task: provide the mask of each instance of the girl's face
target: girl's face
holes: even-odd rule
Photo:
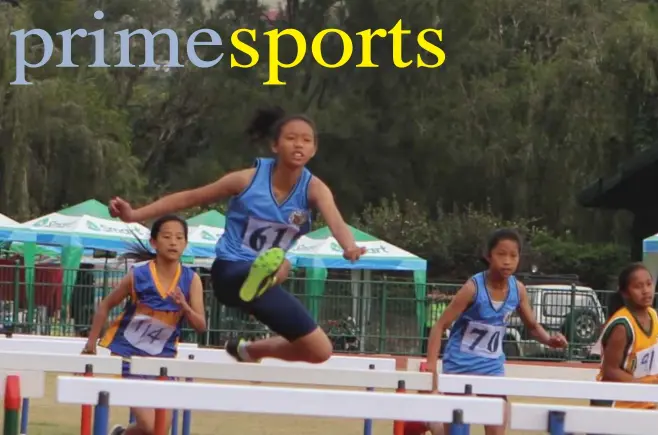
[[[495,271],[502,278],[507,278],[514,274],[519,264],[519,246],[517,242],[512,240],[500,240],[489,253],[487,259],[490,265],[488,269]]]
[[[650,273],[646,269],[640,268],[633,272],[630,277],[626,291],[627,297],[633,305],[639,308],[647,308],[652,306],[653,302],[655,289],[652,277]]]
[[[187,245],[187,240],[185,234],[185,228],[180,222],[171,220],[162,224],[156,238],[151,240],[151,244],[158,256],[170,261],[179,261]]]
[[[273,151],[285,166],[293,168],[301,167],[305,166],[316,153],[315,133],[311,125],[302,120],[293,119],[285,124],[281,129],[279,137],[272,148]]]

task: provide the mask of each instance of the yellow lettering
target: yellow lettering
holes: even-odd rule
[[[250,57],[251,60],[249,64],[242,64],[237,61],[234,54],[231,54],[231,68],[237,67],[238,68],[250,68],[256,65],[259,59],[259,54],[257,50],[248,44],[239,40],[239,35],[242,33],[246,33],[250,36],[252,41],[256,42],[256,30],[243,28],[233,32],[231,36],[231,43],[236,49]]]
[[[343,31],[339,29],[325,29],[318,33],[313,39],[311,49],[312,47],[312,54],[317,63],[321,66],[327,68],[338,68],[346,64],[353,54],[353,44],[350,37]],[[324,59],[322,53],[322,42],[324,37],[330,33],[335,33],[341,38],[343,46],[343,52],[341,58],[335,64],[328,64]]]
[[[379,65],[373,63],[372,58],[372,40],[374,36],[385,38],[387,33],[385,29],[377,29],[373,31],[372,29],[368,29],[363,31],[355,33],[362,38],[362,62],[355,66],[358,68],[372,67],[377,68]]]
[[[409,30],[402,30],[402,20],[399,20],[396,24],[388,33],[393,36],[393,59],[394,65],[398,68],[405,68],[414,62],[412,61],[405,62],[402,58],[402,36],[410,34],[412,32]]]
[[[293,68],[301,63],[306,53],[307,48],[305,39],[302,33],[295,29],[285,29],[281,31],[274,29],[264,33],[269,38],[269,54],[268,67],[269,73],[267,81],[262,84],[267,85],[285,85],[286,83],[279,80],[279,69],[284,68],[286,69]],[[297,54],[294,60],[288,64],[281,63],[279,59],[279,48],[278,41],[281,36],[291,36],[295,41],[297,45]]]
[[[442,42],[442,29],[424,29],[417,35],[417,41],[420,47],[437,58],[437,62],[433,64],[428,64],[423,61],[421,54],[417,54],[417,68],[437,68],[445,62],[446,56],[444,51],[436,45],[426,40],[425,36],[427,33],[431,33],[435,34],[440,42]]]

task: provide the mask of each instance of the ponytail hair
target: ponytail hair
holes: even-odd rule
[[[245,132],[250,139],[254,141],[265,140],[270,140],[275,141],[279,138],[282,128],[288,123],[295,120],[299,120],[305,122],[312,128],[316,144],[317,144],[317,130],[314,122],[307,116],[302,114],[290,115],[286,115],[285,111],[279,106],[258,109],[254,115]]]
[[[619,310],[625,306],[625,302],[621,292],[617,291],[609,295],[607,303],[608,312],[607,319],[608,320]]]
[[[133,260],[136,262],[141,262],[155,259],[157,254],[153,250],[148,247],[137,237],[135,233],[131,230],[137,241],[129,244],[128,250],[122,256],[123,258]]]
[[[122,255],[122,258],[131,259],[137,262],[152,260],[156,258],[157,253],[147,246],[141,240],[130,227],[128,227],[130,231],[137,241],[130,244],[129,245],[127,252]],[[155,240],[159,233],[163,224],[173,221],[180,223],[184,231],[185,240],[188,240],[188,225],[186,221],[180,217],[175,215],[165,215],[154,221],[151,227],[150,236],[151,240]]]
[[[253,140],[271,139],[273,135],[273,127],[285,117],[285,112],[280,106],[275,106],[270,108],[262,108],[257,110],[246,130],[246,134]]]

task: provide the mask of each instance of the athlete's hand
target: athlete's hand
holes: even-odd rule
[[[134,215],[134,211],[129,203],[119,197],[115,197],[109,201],[109,211],[111,216],[118,218],[127,223],[135,222]]]
[[[95,343],[87,343],[83,349],[81,353],[83,355],[96,355],[97,352]]]
[[[568,346],[568,342],[566,338],[561,334],[556,334],[558,335],[551,336],[548,341],[548,346],[552,348],[565,348]]]
[[[188,304],[185,296],[182,291],[179,287],[176,287],[176,289],[170,292],[169,295],[174,301],[177,304],[182,308],[185,309],[188,307]]]
[[[366,252],[366,248],[364,247],[359,247],[355,245],[354,246],[346,249],[344,249],[343,256],[346,260],[353,262],[357,261],[360,257],[360,256],[365,254]]]

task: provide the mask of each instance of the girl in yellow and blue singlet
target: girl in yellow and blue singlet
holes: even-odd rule
[[[618,278],[618,291],[612,295],[608,308],[609,317],[599,339],[602,359],[597,381],[608,382],[626,382],[650,384],[658,384],[658,360],[656,356],[658,349],[658,316],[653,307],[655,291],[653,278],[645,266],[640,263],[633,263],[623,269]],[[652,402],[615,402],[603,400],[592,400],[591,405],[631,409],[656,409],[656,404]]]
[[[183,320],[200,333],[206,329],[202,284],[199,276],[191,269],[180,264],[180,258],[187,244],[188,227],[185,221],[176,216],[165,216],[155,221],[151,230],[151,244],[155,251],[153,255],[143,247],[146,252],[136,253],[132,257],[152,257],[150,261],[135,264],[113,292],[101,302],[96,312],[84,353],[95,353],[97,339],[111,309],[126,300],[123,311],[104,333],[98,345],[108,348],[114,354],[124,357],[122,376],[126,378],[149,378],[130,374],[130,356],[175,357]],[[153,409],[133,408],[136,424],[126,428],[115,426],[110,435],[149,435],[153,433],[155,413]]]

